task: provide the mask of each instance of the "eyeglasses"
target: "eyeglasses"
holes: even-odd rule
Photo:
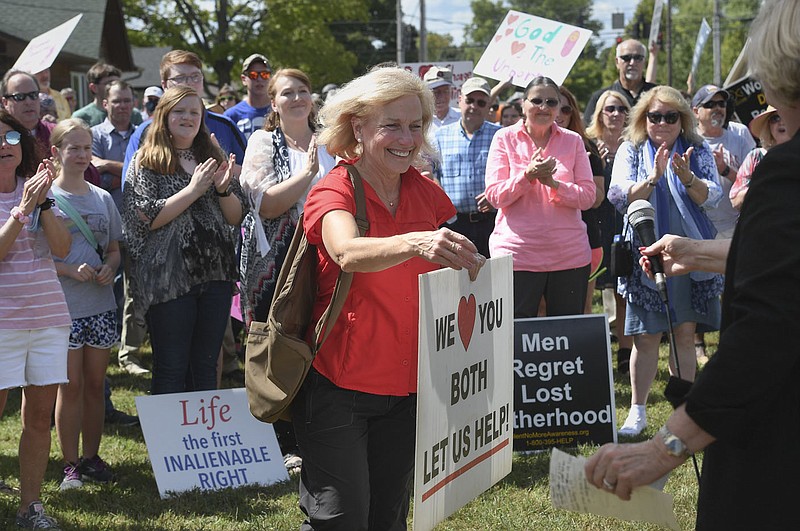
[[[545,99],[535,97],[527,100],[535,106],[540,106],[545,103],[547,107],[553,108],[557,107],[560,103],[558,99],[550,98]]]
[[[768,122],[769,124],[773,124],[781,122],[782,120],[781,116],[777,114],[773,114],[769,117]]]
[[[233,96],[223,96],[219,98],[220,103],[221,102],[227,101],[231,101],[235,100],[235,97]]]
[[[21,102],[28,98],[31,100],[38,100],[38,91],[33,91],[25,93],[18,92],[11,94],[5,94],[4,97],[6,98],[10,98],[18,102]]]
[[[603,111],[609,114],[613,114],[616,111],[623,114],[627,114],[629,111],[629,109],[623,105],[618,105],[616,106],[612,105],[608,105],[604,107],[603,106]]]
[[[706,109],[712,109],[716,107],[721,108],[726,108],[727,104],[728,103],[724,100],[713,100],[702,104],[702,107]]]
[[[200,82],[205,78],[201,72],[196,73],[187,75],[180,75],[167,79],[167,80],[180,85],[195,84]]]
[[[619,59],[626,63],[631,61],[632,60],[635,62],[640,62],[644,60],[644,55],[640,54],[626,54],[624,55],[618,56]]]
[[[4,142],[10,146],[14,146],[20,143],[21,139],[21,134],[15,130],[11,130],[4,134],[5,135],[0,135],[0,146]]]
[[[571,108],[573,107],[566,105],[568,106],[563,106],[560,108],[560,112],[563,114],[567,115],[572,114],[573,109]]]
[[[254,71],[250,71],[246,73],[248,74],[247,75],[250,79],[255,80],[259,78],[259,77],[264,80],[268,80],[271,76],[271,72],[269,71],[264,71],[258,72]]]
[[[678,121],[680,117],[680,113],[675,111],[670,111],[663,114],[659,112],[648,112],[647,115],[648,120],[653,124],[660,124],[662,120],[668,124],[674,124]]]
[[[485,108],[487,106],[488,102],[487,100],[475,99],[470,97],[466,97],[464,102],[468,105],[475,104],[479,107],[481,108]]]

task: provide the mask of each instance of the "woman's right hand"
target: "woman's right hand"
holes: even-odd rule
[[[654,168],[655,175],[651,176],[654,185],[660,180],[667,168],[670,160],[669,153],[666,143],[662,143],[659,147],[655,154],[653,166]]]
[[[39,164],[37,173],[25,181],[23,191],[23,195],[20,202],[19,207],[25,215],[30,215],[37,205],[41,204],[47,197],[47,193],[50,188],[55,175],[52,163],[48,160]]]
[[[486,260],[478,251],[474,244],[466,237],[447,228],[442,228],[435,231],[415,232],[406,234],[402,236],[412,247],[416,249],[421,257],[431,262],[458,270],[463,269],[468,269],[473,280]]]
[[[315,134],[311,139],[306,155],[306,159],[304,167],[304,174],[311,178],[319,173],[319,162],[317,144]]]
[[[93,267],[86,263],[83,263],[79,265],[71,264],[67,271],[69,277],[81,282],[87,282],[95,280],[98,272]]]
[[[538,179],[548,179],[554,174],[555,170],[556,160],[552,157],[542,158],[541,155],[543,150],[539,147],[533,154],[525,172],[526,178],[531,182]]]
[[[210,158],[204,162],[197,165],[192,175],[189,185],[190,189],[195,192],[198,196],[202,196],[214,183],[214,178],[218,165],[217,161],[213,158]]]

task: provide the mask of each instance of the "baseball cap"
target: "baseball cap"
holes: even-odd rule
[[[432,90],[442,86],[448,85],[452,86],[453,73],[450,69],[444,67],[432,66],[424,75],[423,80],[427,83],[429,88]]]
[[[253,62],[263,62],[267,69],[271,70],[271,66],[268,60],[264,55],[256,53],[249,56],[244,60],[242,66],[243,72],[247,72]]]
[[[461,94],[468,95],[473,92],[477,91],[482,92],[488,96],[489,96],[491,91],[487,81],[482,78],[478,77],[471,77],[465,81],[461,87]]]
[[[692,100],[692,107],[695,108],[700,106],[710,101],[718,94],[722,94],[727,101],[730,97],[728,92],[716,86],[717,85],[708,84],[700,88],[695,94]]]
[[[145,98],[151,97],[161,98],[163,95],[163,88],[155,86],[150,86],[145,90],[144,95]]]

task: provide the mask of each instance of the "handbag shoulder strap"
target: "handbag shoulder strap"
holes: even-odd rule
[[[77,211],[62,193],[51,187],[58,208],[68,215],[75,224],[89,244],[93,247],[98,254],[101,260],[103,260],[103,251],[91,230]]]
[[[340,270],[330,303],[316,325],[315,332],[314,352],[318,351],[333,329],[332,324],[336,322],[343,307],[352,282],[353,273]],[[340,163],[347,171],[354,189],[356,208],[356,220],[361,238],[366,235],[369,228],[369,222],[366,215],[366,203],[363,182],[359,172],[353,165]]]

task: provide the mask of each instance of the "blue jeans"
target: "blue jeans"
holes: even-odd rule
[[[232,282],[225,281],[211,281],[191,287],[188,293],[172,300],[150,306],[146,316],[153,352],[153,364],[151,394],[161,394],[216,389],[217,363],[229,315],[233,290]]]

